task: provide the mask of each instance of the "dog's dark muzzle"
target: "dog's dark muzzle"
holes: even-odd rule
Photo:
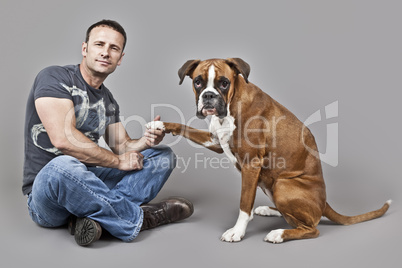
[[[225,117],[227,114],[226,107],[225,103],[223,99],[220,95],[213,92],[206,92],[200,97],[202,97],[202,101],[203,107],[201,111],[197,111],[197,117],[201,118],[202,119],[206,117],[203,113],[204,110],[216,110],[216,114],[215,115],[221,118]]]
[[[202,97],[203,97],[203,101],[204,103],[207,102],[215,100],[219,95],[216,94],[212,92],[207,92],[205,93],[204,93]]]

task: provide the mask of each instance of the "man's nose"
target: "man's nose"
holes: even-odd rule
[[[103,51],[102,49],[101,56],[104,57],[109,57],[109,47],[108,46],[104,46]]]

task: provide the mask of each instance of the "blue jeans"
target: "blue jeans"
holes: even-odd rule
[[[58,227],[66,224],[71,213],[78,217],[87,217],[99,222],[102,227],[114,236],[126,242],[132,241],[138,234],[141,228],[143,219],[143,212],[139,205],[150,202],[161,189],[176,165],[176,158],[171,149],[165,145],[142,151],[144,158],[143,169],[127,172],[112,168],[94,167],[88,167],[72,156],[58,156],[48,163],[36,176],[32,190],[28,197],[28,205],[29,213],[33,221],[44,227]]]

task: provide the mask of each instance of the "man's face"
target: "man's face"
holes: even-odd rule
[[[91,32],[87,43],[84,42],[82,46],[83,63],[87,69],[95,75],[102,76],[106,76],[112,73],[121,63],[122,59],[124,55],[123,50],[124,38],[122,34],[106,26],[101,26],[93,28]]]

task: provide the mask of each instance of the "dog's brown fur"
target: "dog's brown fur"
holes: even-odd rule
[[[240,210],[251,216],[258,185],[271,195],[276,208],[294,229],[285,230],[282,235],[283,241],[294,239],[313,238],[318,236],[319,232],[316,227],[323,216],[337,223],[347,225],[369,220],[382,216],[389,209],[389,201],[381,209],[357,216],[348,217],[339,214],[332,209],[326,201],[326,193],[321,164],[315,140],[310,130],[287,109],[273,99],[252,83],[248,82],[249,65],[240,59],[215,59],[203,61],[195,60],[186,62],[179,71],[180,85],[186,75],[194,78],[200,75],[207,79],[209,65],[214,64],[218,76],[224,76],[230,79],[231,83],[230,88],[226,94],[220,92],[226,103],[230,108],[230,115],[234,117],[236,127],[230,141],[230,149],[237,159],[236,167],[241,171],[242,183]],[[175,123],[164,123],[166,132],[176,135],[181,135],[201,145],[207,143],[212,144],[214,138],[211,133]],[[283,159],[285,164],[280,166],[268,166],[269,156]],[[206,147],[221,154],[223,151],[219,144],[214,144]],[[194,90],[197,99],[199,94]],[[313,149],[308,151],[306,147]]]

